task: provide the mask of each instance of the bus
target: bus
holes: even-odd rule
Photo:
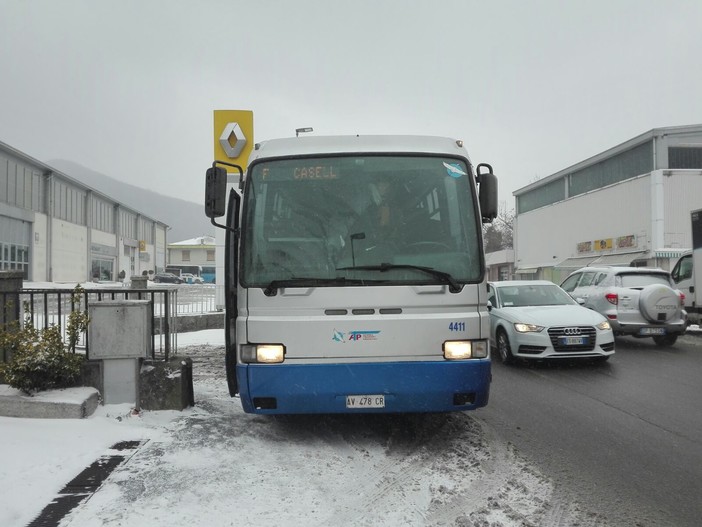
[[[216,266],[201,266],[201,276],[205,283],[216,283]]]
[[[240,165],[216,160],[206,174],[205,212],[213,224],[227,231],[224,245],[226,374],[230,396],[239,395],[244,412],[262,414],[447,412],[472,410],[487,405],[491,378],[486,273],[481,224],[491,222],[497,215],[497,179],[489,164],[472,165],[462,141],[448,138],[417,136],[358,136],[318,137],[309,136],[266,141],[255,146],[246,173]]]

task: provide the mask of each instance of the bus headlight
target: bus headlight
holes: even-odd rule
[[[241,356],[242,362],[249,363],[282,363],[284,359],[285,349],[283,345],[277,344],[250,344],[248,345],[243,345],[241,349]]]
[[[486,358],[488,355],[488,348],[487,341],[445,341],[443,344],[443,350],[444,358],[448,360],[458,360],[476,358]]]

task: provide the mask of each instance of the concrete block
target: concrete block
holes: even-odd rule
[[[66,418],[84,418],[93,414],[99,403],[99,393],[96,389],[88,387],[69,388],[43,391],[31,396],[25,394],[6,385],[0,385],[0,415],[8,417],[41,418],[61,419]]]
[[[194,397],[192,371],[192,362],[191,358],[172,357],[168,362],[160,361],[144,360],[141,367],[139,387],[139,408],[149,410],[182,410],[186,407],[194,405]]]

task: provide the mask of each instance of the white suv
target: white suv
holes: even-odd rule
[[[684,309],[684,296],[682,292],[674,288],[670,273],[662,269],[626,267],[586,267],[571,273],[560,286],[581,304],[602,314],[608,319],[615,335],[628,335],[636,337],[652,337],[656,344],[663,346],[669,346],[675,343],[679,335],[683,334],[686,328],[687,315]]]

